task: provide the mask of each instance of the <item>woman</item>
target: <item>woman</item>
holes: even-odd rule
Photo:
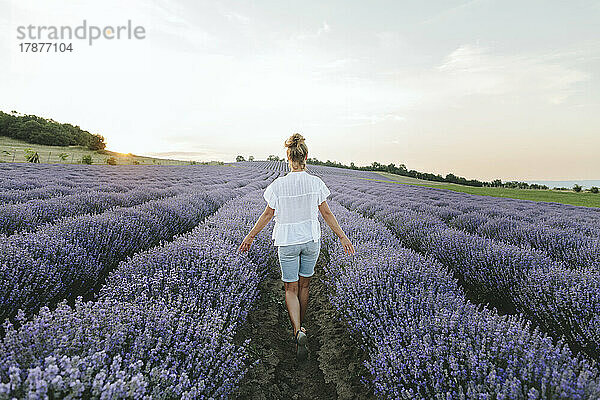
[[[291,172],[274,180],[265,190],[264,197],[267,202],[266,208],[240,246],[239,251],[248,251],[254,238],[274,216],[276,221],[273,233],[274,245],[278,247],[278,253],[285,290],[285,300],[295,340],[298,360],[305,360],[308,352],[306,330],[302,325],[308,304],[308,288],[320,250],[320,241],[321,233],[317,209],[340,240],[346,254],[354,254],[355,250],[325,201],[330,192],[321,179],[306,172],[306,162],[308,155],[308,149],[301,134],[296,133],[286,140],[287,156]]]

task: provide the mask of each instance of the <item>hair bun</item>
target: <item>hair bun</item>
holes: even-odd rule
[[[299,147],[304,143],[305,139],[301,134],[297,133],[295,133],[285,142],[285,146],[289,148],[295,147]]]
[[[287,152],[288,158],[294,165],[298,165],[304,167],[308,154],[308,149],[305,143],[305,139],[300,133],[295,133],[285,141],[285,147],[287,147]]]

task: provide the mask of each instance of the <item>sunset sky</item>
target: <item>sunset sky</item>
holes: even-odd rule
[[[233,161],[238,154],[263,159],[272,153],[284,157],[283,141],[293,132],[304,134],[312,157],[362,165],[375,161],[408,165],[409,169],[481,179],[600,179],[600,1],[238,1],[144,1],[0,0],[0,109],[47,117],[104,135],[111,150],[183,159]],[[88,24],[103,26],[126,25],[128,20],[145,28],[145,40],[98,40],[90,46],[85,40],[73,40],[73,53],[20,53],[17,27],[23,25],[81,25],[84,18]]]

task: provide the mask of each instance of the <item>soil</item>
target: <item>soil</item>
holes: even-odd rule
[[[235,339],[238,344],[248,338],[252,338],[249,348],[251,359],[247,365],[258,359],[259,363],[249,369],[233,397],[239,399],[329,399],[373,399],[370,374],[362,363],[366,356],[358,345],[356,339],[349,336],[347,326],[329,301],[323,279],[323,264],[326,260],[326,255],[322,251],[309,287],[309,305],[302,325],[307,329],[309,355],[305,362],[296,361],[295,345],[291,325],[285,304],[285,293],[279,270],[271,271],[260,287],[261,296],[242,329],[237,334]]]

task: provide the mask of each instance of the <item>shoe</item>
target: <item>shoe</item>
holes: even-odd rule
[[[296,339],[297,357],[298,361],[303,361],[307,359],[308,352],[307,345],[307,337],[302,327],[301,329],[297,331],[295,339]]]

